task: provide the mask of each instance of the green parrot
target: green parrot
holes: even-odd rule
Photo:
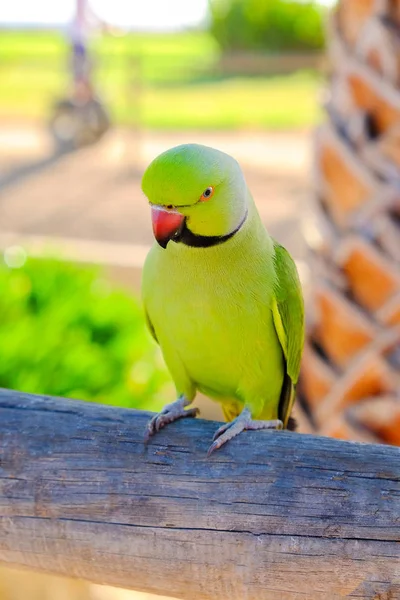
[[[197,390],[221,403],[227,423],[218,429],[209,450],[209,454],[244,430],[293,428],[290,416],[294,401],[304,339],[304,308],[300,282],[295,264],[288,252],[269,235],[261,220],[238,163],[231,156],[212,148],[195,144],[186,144],[172,148],[155,158],[144,173],[141,187],[151,206],[153,230],[156,242],[148,253],[143,270],[142,293],[148,325],[151,333],[160,346],[177,391],[177,399],[152,418],[146,430],[145,440],[165,425],[183,417],[194,417],[198,412],[198,408],[186,408],[193,402]]]

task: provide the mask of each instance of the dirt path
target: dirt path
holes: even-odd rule
[[[274,236],[287,245],[298,259],[304,256],[304,246],[298,223],[308,203],[309,191],[309,178],[310,136],[306,133],[142,133],[138,136],[128,130],[114,130],[97,145],[72,154],[56,157],[52,155],[51,142],[43,130],[31,128],[0,128],[0,232],[14,232],[22,234],[78,238],[115,242],[150,244],[152,239],[147,205],[140,190],[140,182],[143,169],[154,156],[171,146],[190,141],[194,141],[217,147],[235,156],[243,167],[248,183],[265,222]]]

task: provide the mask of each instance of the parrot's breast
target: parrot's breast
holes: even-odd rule
[[[203,249],[179,248],[177,244],[164,250],[155,246],[151,251],[146,262],[143,285],[145,306],[168,366],[179,392],[184,393],[185,377],[200,391],[218,399],[231,398],[254,405],[266,402],[277,410],[284,372],[283,356],[273,322],[272,305],[274,272],[272,260],[268,261],[261,244],[237,248],[228,242],[215,248]]]

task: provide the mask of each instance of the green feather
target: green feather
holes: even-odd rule
[[[284,351],[287,364],[287,371],[294,384],[297,383],[299,375],[302,350],[304,342],[304,307],[300,281],[295,264],[287,250],[282,246],[275,242],[274,243],[275,250],[274,259],[275,270],[277,274],[277,279],[275,283],[275,296],[280,317],[283,326],[285,339],[280,339]]]
[[[277,278],[275,285],[275,301],[273,307],[274,322],[278,337],[284,352],[286,364],[286,371],[288,376],[283,386],[279,409],[279,418],[283,421],[285,428],[288,422],[295,398],[295,386],[299,378],[301,356],[304,343],[304,306],[300,282],[295,264],[290,255],[284,247],[274,242],[275,250],[274,261]]]

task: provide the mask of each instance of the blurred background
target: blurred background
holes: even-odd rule
[[[157,349],[146,335],[138,296],[141,266],[153,239],[148,207],[139,186],[144,168],[160,152],[179,143],[194,141],[217,147],[235,156],[241,162],[263,218],[273,234],[293,253],[306,284],[308,272],[301,223],[309,198],[310,131],[321,117],[319,103],[324,55],[324,27],[325,5],[313,2],[214,0],[126,2],[122,0],[62,0],[58,2],[18,0],[0,7],[0,247],[3,257],[0,269],[1,305],[0,385],[26,391],[61,395],[156,410],[174,395]],[[61,336],[64,341],[62,353],[56,352]],[[40,331],[41,347],[36,346]]]
[[[64,396],[156,411],[175,395],[159,351],[146,332],[139,297],[141,269],[152,238],[149,210],[140,188],[141,175],[151,159],[169,147],[188,141],[207,144],[232,154],[240,162],[263,219],[272,235],[289,249],[297,263],[304,290],[308,315],[308,333],[297,413],[301,433],[317,431],[337,437],[400,444],[399,371],[400,276],[399,271],[398,133],[399,44],[386,44],[400,13],[397,1],[384,3],[388,13],[376,12],[372,1],[342,0],[326,26],[333,1],[280,0],[89,0],[14,0],[0,5],[0,387]],[[148,595],[3,569],[0,573],[0,600],[147,600]],[[221,419],[217,406],[200,398],[202,417]]]

